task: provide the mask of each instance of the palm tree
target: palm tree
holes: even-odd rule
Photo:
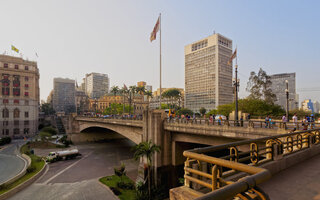
[[[151,139],[150,141],[144,142],[142,142],[137,145],[133,147],[134,152],[135,151],[134,155],[134,159],[137,160],[141,158],[146,157],[147,158],[148,176],[148,188],[149,198],[150,200],[151,192],[151,172],[150,174],[152,160],[153,154],[157,152],[160,152],[160,146],[153,144],[152,145]]]
[[[148,102],[150,99],[150,97],[151,99],[153,95],[151,91],[146,91],[145,94],[148,98]]]
[[[129,93],[130,91],[129,96],[129,103],[130,105],[129,110],[129,114],[131,114],[131,107],[132,101],[134,105],[134,97],[137,91],[137,88],[134,84],[133,86],[129,86]],[[133,111],[135,112],[135,108]]]
[[[125,98],[126,94],[130,93],[129,92],[129,91],[125,85],[120,89],[120,93],[123,95],[123,115],[125,112]]]
[[[111,91],[114,95],[115,97],[117,93],[119,93],[120,90],[118,86],[114,86],[111,88]]]

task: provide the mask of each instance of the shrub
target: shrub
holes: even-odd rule
[[[114,172],[116,176],[123,177],[121,176],[126,175],[125,168],[125,166],[123,162],[120,167],[121,168],[114,168]]]
[[[56,135],[57,134],[57,130],[50,126],[49,127],[45,127],[41,129],[41,132],[47,132],[51,134],[52,135]]]
[[[134,190],[135,188],[134,184],[131,182],[126,183],[124,182],[118,182],[117,185],[117,187],[121,188],[121,189]]]
[[[26,171],[28,172],[26,173],[30,173],[36,170],[37,169],[33,166],[29,166]]]
[[[114,194],[118,196],[119,195],[121,194],[120,190],[118,188],[114,187],[110,187],[110,188]]]
[[[11,143],[11,138],[9,137],[5,137],[1,139],[0,140],[0,145],[3,145]]]

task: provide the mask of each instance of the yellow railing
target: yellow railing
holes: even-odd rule
[[[320,129],[303,131],[262,138],[253,140],[248,140],[212,147],[199,148],[182,153],[186,158],[184,172],[185,186],[208,194],[197,199],[213,199],[217,200],[232,199],[236,197],[239,199],[268,199],[268,196],[256,186],[271,177],[270,172],[263,168],[257,167],[261,164],[274,160],[278,160],[287,155],[309,148],[320,143]],[[230,155],[216,155],[222,150],[228,150]]]

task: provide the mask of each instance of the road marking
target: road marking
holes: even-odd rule
[[[47,184],[52,180],[66,171],[75,165],[83,159],[87,157],[91,154],[93,153],[93,151],[91,152],[79,160],[69,166],[58,173],[47,180],[48,181],[43,182],[43,184]]]

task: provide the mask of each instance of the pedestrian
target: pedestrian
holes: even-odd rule
[[[250,120],[251,117],[250,112],[247,117],[247,120]]]
[[[195,122],[196,118],[196,116],[194,112],[193,114],[193,122]]]
[[[294,115],[292,118],[294,124],[294,128],[297,129],[298,119],[297,115],[296,114],[295,112]]]
[[[265,128],[268,128],[269,126],[269,115],[267,115],[265,119]]]
[[[220,114],[218,121],[218,125],[221,125],[222,120],[222,116]]]
[[[240,126],[243,127],[243,116],[241,114],[240,121]]]
[[[311,114],[310,121],[310,129],[314,129],[314,125],[315,121],[314,116],[315,115]]]
[[[307,117],[306,115],[302,121],[303,130],[308,130],[308,115]]]
[[[273,123],[272,118],[270,115],[269,120],[269,128],[273,128],[274,121]]]
[[[287,120],[286,115],[285,113],[282,117],[283,128],[284,127],[286,130],[286,124]]]

